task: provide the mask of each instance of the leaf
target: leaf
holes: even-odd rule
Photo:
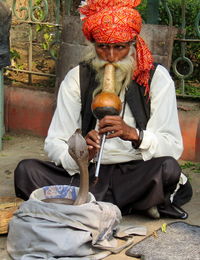
[[[46,50],[48,49],[48,45],[46,43],[42,43],[42,47],[45,51]]]
[[[36,27],[36,32],[40,32],[42,30],[42,26],[39,24],[37,24]]]
[[[44,36],[44,38],[47,42],[51,37],[49,33],[45,33]]]
[[[14,49],[11,49],[10,52],[11,59],[15,60],[16,61],[18,59],[20,59],[20,55],[18,51]]]
[[[167,228],[167,224],[165,223],[163,223],[161,227],[162,232],[166,233]]]

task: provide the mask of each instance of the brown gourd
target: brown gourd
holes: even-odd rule
[[[104,116],[109,115],[119,115],[121,110],[122,104],[121,106],[121,101],[115,92],[115,79],[114,81],[115,68],[113,64],[107,64],[105,67],[104,77],[103,82],[102,92],[96,95],[93,100],[92,103],[91,108],[94,115],[97,119],[102,119]]]

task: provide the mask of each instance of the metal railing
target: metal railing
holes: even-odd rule
[[[28,45],[27,56],[28,57],[27,68],[18,68],[14,66],[6,67],[6,69],[0,69],[0,152],[2,149],[2,138],[5,132],[4,125],[4,77],[3,75],[5,70],[9,71],[28,75],[28,81],[25,83],[32,84],[32,79],[34,75],[45,77],[56,77],[55,73],[43,72],[33,69],[34,58],[33,57],[33,49],[39,42],[34,40],[37,36],[37,28],[54,28],[51,30],[55,36],[51,40],[48,49],[48,55],[46,51],[46,56],[49,55],[54,60],[56,60],[55,53],[53,50],[56,45],[60,46],[59,45],[60,41],[60,33],[62,25],[62,16],[70,14],[72,0],[10,0],[0,0],[8,5],[12,10],[12,30],[19,26],[24,25],[26,26],[28,37],[27,39],[23,39],[24,43]],[[13,43],[11,36],[10,46],[11,44],[11,53],[16,43],[15,40]],[[43,45],[40,41],[39,45]],[[15,50],[15,55],[17,54],[19,56]],[[41,57],[44,59],[46,57]]]
[[[11,57],[14,48],[14,58],[12,59],[20,60],[18,51],[16,51],[16,39],[13,40],[12,37],[17,29],[17,27],[24,26],[23,28],[27,31],[26,34],[28,37],[24,39],[20,39],[21,44],[25,46],[24,49],[27,49],[27,64],[25,68],[22,66],[15,66],[6,67],[6,70],[13,71],[17,73],[24,73],[28,75],[28,80],[27,82],[30,86],[33,82],[32,79],[34,75],[48,77],[56,77],[55,72],[47,71],[44,72],[34,68],[34,59],[33,54],[36,47],[41,49],[42,57],[41,57],[44,61],[46,56],[47,57],[53,60],[56,60],[56,51],[59,47],[60,41],[60,35],[62,24],[62,16],[70,14],[72,0],[0,0],[8,4],[12,10],[12,21],[11,38],[10,42],[11,46]],[[45,39],[42,39],[40,31],[43,32]],[[18,58],[15,57],[17,52]],[[46,39],[46,47],[45,45],[45,41]]]
[[[194,70],[194,65],[190,58],[188,57],[187,56],[187,44],[190,43],[200,43],[200,9],[198,10],[197,15],[194,21],[193,28],[196,33],[197,38],[188,38],[187,36],[187,32],[186,25],[187,19],[190,15],[186,10],[187,5],[187,1],[185,0],[181,0],[181,23],[179,33],[179,37],[175,38],[175,42],[179,44],[180,44],[180,56],[174,60],[173,61],[172,67],[175,74],[178,78],[180,81],[181,91],[181,95],[185,95],[185,83],[188,78],[193,74]],[[161,0],[161,2],[164,6],[168,15],[168,19],[169,21],[168,25],[172,26],[173,24],[173,18],[172,14],[168,5],[168,1],[166,0]],[[181,63],[181,67],[185,66],[187,67],[187,71],[188,72],[184,73],[179,69],[179,63]]]
[[[51,28],[49,33],[52,38],[48,48],[48,54],[46,50],[46,55],[50,55],[52,59],[56,60],[55,53],[56,46],[59,47],[60,37],[60,33],[62,25],[62,17],[65,15],[70,15],[72,7],[73,0],[3,0],[0,1],[8,2],[12,8],[13,16],[13,27],[16,27],[22,24],[26,25],[29,36],[26,43],[28,46],[28,64],[26,69],[18,67],[18,68],[12,66],[6,69],[20,73],[24,73],[28,74],[28,84],[32,84],[32,79],[33,75],[49,77],[56,77],[55,73],[49,72],[43,72],[33,69],[33,65],[34,61],[33,56],[33,50],[34,46],[38,46],[38,41],[34,41],[37,36],[37,26]],[[187,55],[187,44],[192,42],[196,43],[200,43],[200,9],[194,22],[194,31],[196,31],[197,38],[193,39],[187,37],[186,24],[187,18],[187,14],[186,10],[187,2],[186,0],[181,0],[182,12],[181,17],[182,15],[179,37],[175,38],[176,43],[180,44],[180,57],[173,61],[172,67],[175,75],[180,81],[181,89],[181,93],[185,95],[185,81],[193,74],[194,68],[193,63]],[[153,24],[158,22],[159,15],[158,10],[160,4],[164,5],[168,18],[168,25],[173,25],[173,16],[166,0],[148,0],[147,17],[147,21],[151,20]],[[179,69],[180,65],[188,66],[187,73],[183,73]],[[11,40],[11,49],[12,47],[12,38]],[[40,44],[42,46],[41,41]]]

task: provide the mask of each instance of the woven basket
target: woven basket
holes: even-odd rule
[[[0,197],[0,234],[4,234],[8,233],[8,224],[12,217],[14,213],[18,208],[23,201],[22,199],[14,197],[8,197],[4,196],[6,197]]]

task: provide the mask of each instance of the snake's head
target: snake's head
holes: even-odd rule
[[[75,161],[76,161],[78,165],[80,161],[88,161],[89,156],[88,149],[85,139],[83,137],[80,129],[77,129],[74,134],[70,137],[67,143],[68,143],[68,151],[69,153]]]

